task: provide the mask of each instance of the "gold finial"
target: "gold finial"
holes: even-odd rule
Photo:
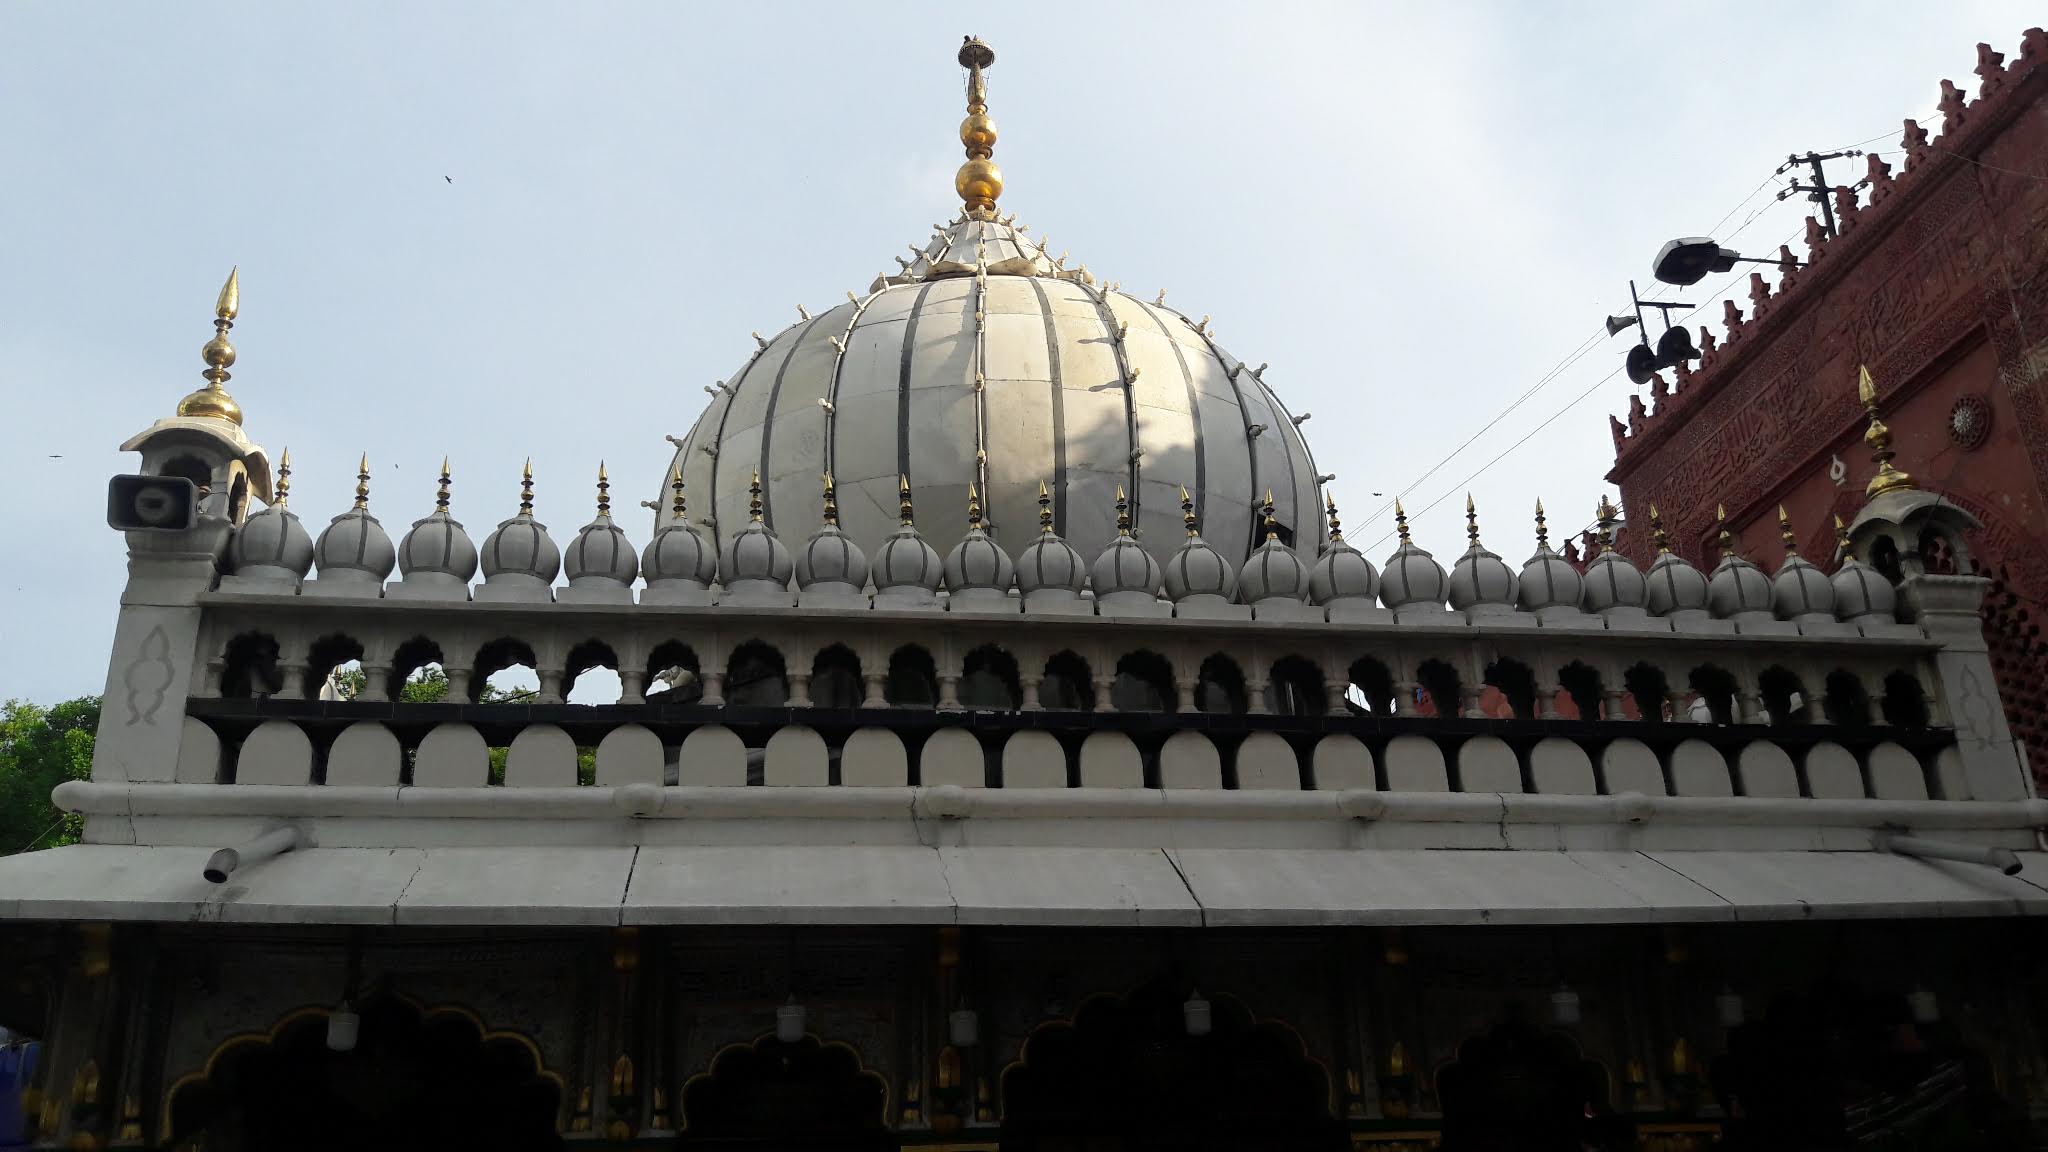
[[[968,511],[968,518],[970,531],[978,531],[982,530],[983,513],[976,486],[971,482],[968,489],[969,504]]]
[[[839,521],[839,513],[836,501],[836,486],[831,473],[827,472],[822,475],[823,485],[823,523],[837,528]]]
[[[1545,513],[1542,501],[1538,498],[1535,504],[1535,514],[1536,536],[1539,551],[1547,551],[1549,548],[1547,536],[1547,526]]]
[[[963,200],[968,217],[985,220],[994,218],[996,201],[1003,191],[1002,172],[992,159],[998,129],[987,112],[985,70],[992,66],[996,55],[988,45],[971,36],[964,38],[956,59],[967,72],[967,116],[960,124],[959,135],[968,159],[956,173],[956,191]]]
[[[673,466],[670,484],[672,491],[672,506],[673,518],[680,522],[685,520],[686,514],[685,484],[680,463]]]
[[[602,517],[609,517],[610,513],[609,484],[605,462],[601,460],[597,482],[597,516]]]
[[[1859,396],[1868,417],[1868,425],[1864,439],[1872,450],[1872,459],[1879,466],[1866,488],[1866,497],[1873,498],[1887,492],[1912,489],[1915,485],[1909,475],[1895,468],[1892,463],[1894,452],[1891,446],[1891,433],[1878,413],[1876,386],[1867,366],[1859,366]]]
[[[1328,522],[1328,538],[1332,544],[1340,544],[1344,542],[1341,530],[1341,522],[1333,495],[1326,494],[1326,515]]]
[[[1603,492],[1597,505],[1596,514],[1598,529],[1598,540],[1603,552],[1612,549],[1615,536],[1614,528],[1620,511]]]
[[[914,526],[914,518],[911,486],[906,474],[899,474],[899,525],[906,528]]]
[[[287,507],[291,472],[292,472],[289,448],[283,450],[279,463],[274,490],[273,506]]]
[[[1041,480],[1037,501],[1040,509],[1039,520],[1042,534],[1049,535],[1054,534],[1054,521],[1052,509],[1052,501],[1046,483]]]
[[[1482,548],[1476,513],[1476,505],[1468,492],[1466,503],[1466,517],[1468,524],[1467,531],[1469,546],[1474,549]]]
[[[752,473],[749,490],[750,496],[750,503],[749,512],[751,523],[764,523],[763,503],[761,499],[762,489],[758,467]]]
[[[370,472],[366,453],[364,453],[359,463],[358,482],[355,493],[354,509],[366,511],[368,506]]]
[[[525,461],[523,468],[521,485],[522,491],[518,515],[522,517],[531,518],[533,508],[533,475],[530,456]]]
[[[1797,556],[1797,542],[1795,533],[1785,506],[1781,504],[1778,509],[1778,518],[1781,530],[1781,539],[1788,557]]]
[[[240,425],[244,419],[240,407],[223,386],[232,375],[227,370],[236,362],[236,352],[227,336],[239,311],[238,267],[233,269],[217,300],[214,324],[216,334],[202,347],[202,357],[207,367],[201,374],[208,384],[183,398],[176,409],[178,416],[219,418]]]
[[[1128,499],[1123,487],[1120,483],[1115,490],[1115,506],[1117,510],[1117,529],[1120,537],[1130,537],[1131,520],[1128,511]]]
[[[1656,506],[1652,503],[1649,507],[1650,524],[1654,546],[1660,555],[1669,554],[1671,550],[1668,535],[1665,530],[1661,516]]]
[[[1728,527],[1724,505],[1717,503],[1715,515],[1718,528],[1718,543],[1720,551],[1723,556],[1733,556],[1735,552],[1733,539]]]
[[[1183,520],[1187,536],[1191,539],[1199,537],[1199,529],[1197,520],[1194,510],[1194,502],[1190,493],[1186,486],[1182,485],[1179,490],[1182,498],[1180,506],[1183,510]]]
[[[436,502],[436,512],[442,514],[448,513],[450,505],[450,494],[451,476],[449,459],[445,454],[439,472]]]
[[[1842,519],[1837,513],[1833,518],[1837,546],[1835,558],[1838,564],[1848,558],[1852,558],[1850,532]]]
[[[1262,515],[1262,524],[1266,541],[1277,542],[1278,538],[1278,527],[1275,515],[1275,504],[1273,491],[1269,488],[1264,498],[1261,509]]]
[[[1394,504],[1396,526],[1399,544],[1404,547],[1409,546],[1411,542],[1409,528],[1405,511],[1398,496]]]

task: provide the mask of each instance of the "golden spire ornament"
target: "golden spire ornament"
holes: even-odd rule
[[[1406,547],[1412,544],[1406,513],[1398,496],[1394,503],[1395,518],[1398,540],[1400,546]]]
[[[368,504],[370,472],[366,453],[364,453],[359,463],[358,482],[355,492],[354,510],[367,511]]]
[[[1193,539],[1199,537],[1199,529],[1197,519],[1194,510],[1194,502],[1190,493],[1183,484],[1180,488],[1184,527],[1188,538]]]
[[[1328,539],[1333,544],[1340,544],[1344,543],[1341,528],[1341,522],[1333,495],[1326,494],[1326,507],[1325,512],[1328,523]]]
[[[900,526],[906,528],[914,527],[914,518],[911,486],[906,474],[899,474],[899,518]]]
[[[1909,475],[1895,468],[1892,463],[1894,456],[1889,428],[1880,417],[1877,406],[1877,389],[1867,366],[1859,366],[1859,398],[1868,416],[1868,425],[1864,439],[1872,450],[1872,458],[1878,468],[1866,488],[1866,497],[1874,498],[1887,492],[1912,489],[1915,485]]]
[[[749,514],[751,523],[764,523],[763,503],[761,499],[762,489],[759,471],[757,467],[752,473],[749,490],[750,496]]]
[[[290,453],[288,446],[283,449],[277,472],[272,505],[281,508],[288,505],[288,497],[292,470]]]
[[[1040,527],[1042,535],[1052,535],[1054,531],[1054,519],[1052,509],[1052,501],[1046,483],[1041,480],[1037,501],[1040,509],[1039,516]]]
[[[609,484],[607,471],[605,462],[601,460],[597,482],[597,515],[601,518],[609,518],[610,514]]]
[[[1715,516],[1718,528],[1717,535],[1718,545],[1722,556],[1733,556],[1735,552],[1733,539],[1728,527],[1724,504],[1717,503]]]
[[[1658,554],[1662,555],[1671,553],[1669,537],[1665,529],[1657,506],[1652,503],[1649,507],[1650,524],[1653,542]]]
[[[1798,556],[1797,539],[1787,511],[1784,505],[1780,504],[1778,511],[1778,519],[1781,531],[1781,540],[1788,557]]]
[[[1119,537],[1128,538],[1131,534],[1131,519],[1128,512],[1128,499],[1123,487],[1120,483],[1115,490],[1115,506],[1117,510],[1117,524]]]
[[[968,487],[968,521],[970,533],[982,531],[983,525],[983,513],[976,486],[971,482]]]
[[[1262,515],[1262,527],[1267,541],[1278,542],[1278,527],[1275,515],[1275,503],[1273,491],[1269,488],[1264,498],[1261,509]]]
[[[1596,520],[1598,527],[1597,539],[1603,552],[1612,549],[1615,537],[1614,530],[1620,511],[1604,493],[1600,499],[1596,509]]]
[[[436,513],[445,515],[449,512],[451,499],[450,490],[452,477],[451,476],[449,459],[445,454],[440,467],[436,500]]]
[[[831,473],[827,472],[822,475],[823,487],[823,504],[822,523],[835,528],[839,525],[839,512],[836,500],[836,486]]]
[[[996,56],[988,45],[972,36],[964,37],[956,59],[967,72],[967,116],[960,124],[959,135],[968,158],[956,174],[955,189],[963,201],[967,216],[980,220],[994,220],[996,202],[1003,190],[1002,172],[992,159],[997,133],[996,123],[987,113],[985,70],[993,65]]]
[[[1534,514],[1536,533],[1536,538],[1539,551],[1548,551],[1547,521],[1542,501],[1539,497],[1535,503],[1535,510]]]
[[[1833,518],[1836,541],[1836,550],[1835,559],[1838,564],[1853,558],[1851,551],[1851,539],[1849,531],[1841,517],[1837,514]]]
[[[671,507],[674,520],[680,522],[686,519],[685,484],[680,464],[673,466],[670,484],[672,491],[672,500]]]
[[[531,518],[533,511],[533,474],[530,457],[528,457],[523,466],[521,487],[522,491],[518,515],[522,517]]]
[[[1472,497],[1468,492],[1466,503],[1467,534],[1470,549],[1483,549],[1480,538],[1480,534],[1477,522],[1476,507]]]
[[[217,299],[214,325],[216,334],[202,347],[202,357],[207,366],[202,375],[208,384],[183,398],[176,409],[177,415],[187,417],[210,417],[226,420],[239,426],[243,420],[242,410],[223,385],[231,376],[228,370],[236,361],[236,352],[227,336],[239,311],[238,267],[232,270]]]

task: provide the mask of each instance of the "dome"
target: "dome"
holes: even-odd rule
[[[1467,496],[1468,549],[1454,564],[1449,577],[1449,602],[1454,609],[1485,614],[1512,611],[1518,591],[1516,574],[1497,556],[1482,545],[1476,520],[1476,508]]]
[[[313,553],[318,579],[358,581],[380,584],[391,573],[395,560],[395,550],[380,522],[368,510],[368,466],[366,457],[360,466],[355,504],[351,509],[334,518],[315,543]]]
[[[728,591],[737,589],[773,592],[786,590],[793,571],[792,558],[787,548],[766,525],[762,509],[761,487],[757,476],[749,489],[751,496],[748,519],[744,528],[729,539],[720,559],[719,568],[720,581]]]
[[[599,581],[629,587],[639,574],[638,554],[611,516],[606,473],[601,463],[599,474],[597,516],[581,529],[564,554],[564,569],[571,587]]]
[[[1449,596],[1448,576],[1429,552],[1413,544],[1410,538],[1405,513],[1396,499],[1396,519],[1399,542],[1396,550],[1383,565],[1380,592],[1382,605],[1390,609],[1421,605],[1441,607]]]
[[[943,564],[937,553],[923,538],[914,525],[912,489],[906,477],[898,477],[899,523],[897,530],[886,538],[877,551],[873,566],[873,577],[879,597],[920,604],[936,602],[935,595],[943,576]]]
[[[717,552],[688,520],[682,479],[679,471],[672,475],[670,517],[657,531],[642,553],[641,569],[649,587],[674,584],[692,588],[704,588],[717,578]]]
[[[1182,489],[1182,504],[1186,541],[1163,565],[1162,577],[1166,596],[1177,603],[1197,598],[1214,603],[1227,603],[1235,596],[1238,583],[1235,567],[1227,562],[1219,552],[1202,538],[1191,494]]]
[[[1658,510],[1653,503],[1649,509],[1652,540],[1657,551],[1646,577],[1647,593],[1646,606],[1651,614],[1661,617],[1680,612],[1704,611],[1708,608],[1709,590],[1707,577],[1687,560],[1672,551]]]
[[[1239,574],[1238,584],[1244,601],[1252,604],[1271,599],[1301,602],[1307,599],[1309,588],[1309,569],[1293,550],[1280,541],[1271,492],[1262,506],[1264,541],[1246,560]]]
[[[450,474],[444,457],[434,513],[413,523],[399,544],[397,561],[402,581],[429,584],[467,585],[477,572],[478,552],[461,523],[453,519],[449,509]]]
[[[1794,620],[1811,615],[1832,619],[1834,612],[1833,589],[1826,575],[1799,555],[1796,549],[1796,536],[1785,508],[1779,507],[1779,519],[1786,555],[1772,579],[1772,607],[1781,619]]]
[[[1336,602],[1357,601],[1369,606],[1377,599],[1380,584],[1378,570],[1343,537],[1337,508],[1332,497],[1327,499],[1328,540],[1311,569],[1308,595],[1313,604],[1326,607]]]
[[[547,587],[552,585],[561,568],[561,554],[545,527],[532,516],[532,472],[529,460],[522,476],[522,493],[519,511],[515,516],[500,523],[486,538],[480,550],[481,569],[487,584],[505,584]]]
[[[1871,618],[1886,620],[1895,620],[1897,594],[1895,586],[1881,573],[1857,559],[1849,550],[1849,535],[1840,518],[1836,516],[1835,523],[1842,562],[1830,580],[1834,601],[1834,609],[1839,618],[1849,621]]]
[[[975,489],[970,485],[969,530],[944,559],[943,572],[946,586],[953,595],[977,590],[1007,594],[1014,578],[1014,566],[1008,554],[987,535],[983,527],[982,512]]]
[[[1709,576],[1709,608],[1717,618],[1729,618],[1752,613],[1770,613],[1772,609],[1772,590],[1768,578],[1753,564],[1735,553],[1732,537],[1727,527],[1724,507],[1717,507],[1717,519],[1720,524],[1719,537],[1722,559]]]
[[[1583,577],[1583,607],[1589,612],[1606,613],[1618,610],[1645,610],[1648,600],[1648,586],[1644,574],[1620,552],[1609,546],[1587,564]]]
[[[1280,523],[1304,534],[1320,503],[1314,463],[1291,415],[1262,380],[1262,366],[1245,364],[1213,344],[1206,321],[1100,284],[1086,271],[1058,265],[1013,221],[962,216],[926,244],[901,274],[761,341],[751,357],[722,384],[673,457],[694,493],[707,493],[715,523],[732,524],[745,516],[749,474],[761,471],[765,522],[774,529],[786,507],[809,506],[817,474],[831,472],[841,484],[843,531],[879,562],[899,474],[913,477],[915,500],[930,507],[961,507],[972,483],[983,498],[986,535],[1020,554],[1032,541],[1037,486],[1047,481],[1061,532],[1087,557],[1107,548],[1118,534],[1108,509],[1119,484],[1130,494],[1133,537],[1162,565],[1179,546],[1177,488],[1189,487],[1210,543],[1235,569],[1255,544],[1253,507],[1266,488],[1274,488]]]
[[[1549,547],[1544,510],[1540,500],[1536,504],[1537,550],[1525,563],[1519,577],[1517,603],[1524,610],[1534,612],[1579,607],[1584,589],[1584,581],[1577,568]]]
[[[1055,533],[1051,497],[1042,483],[1038,500],[1040,507],[1040,534],[1016,556],[1015,569],[1018,588],[1026,597],[1069,599],[1078,598],[1087,578],[1086,567],[1079,553]]]
[[[299,519],[288,507],[290,458],[287,450],[279,462],[275,498],[267,507],[248,517],[236,532],[229,546],[227,559],[232,573],[241,577],[296,580],[305,577],[313,562],[314,548],[312,538]]]
[[[1099,554],[1090,569],[1090,580],[1098,605],[1114,595],[1125,601],[1136,598],[1156,599],[1163,581],[1163,567],[1130,533],[1129,499],[1120,487],[1116,493],[1118,533]]]
[[[826,586],[843,586],[856,594],[865,590],[871,568],[864,552],[848,538],[839,526],[835,490],[828,476],[824,492],[824,510],[820,526],[794,555],[793,570],[800,590]]]

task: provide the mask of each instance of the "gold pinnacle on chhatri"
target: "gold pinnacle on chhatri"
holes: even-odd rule
[[[1849,530],[1838,514],[1833,517],[1836,540],[1836,559],[1838,563],[1843,561],[1847,558],[1851,558],[1851,540]]]
[[[1199,537],[1199,529],[1197,520],[1194,510],[1194,502],[1190,493],[1186,486],[1182,485],[1180,489],[1184,525],[1187,536],[1191,539]]]
[[[1715,516],[1718,527],[1717,537],[1720,551],[1723,556],[1733,556],[1735,552],[1732,536],[1728,528],[1725,509],[1724,505],[1717,503]]]
[[[236,352],[227,336],[239,311],[238,267],[232,270],[217,299],[214,325],[216,334],[202,347],[202,357],[207,366],[202,373],[208,384],[183,398],[176,409],[178,416],[219,418],[240,426],[243,420],[241,408],[223,386],[230,377],[228,370],[236,361]]]
[[[439,474],[436,501],[436,512],[442,514],[448,513],[450,506],[450,495],[451,475],[449,458],[444,455]]]
[[[839,512],[836,502],[836,487],[831,472],[822,473],[823,489],[823,511],[822,520],[825,525],[837,527],[839,522]]]
[[[1866,488],[1866,496],[1872,498],[1891,491],[1912,489],[1915,485],[1909,475],[1895,468],[1892,463],[1894,452],[1891,446],[1891,433],[1878,413],[1876,386],[1867,366],[1859,366],[1859,398],[1868,416],[1868,425],[1864,439],[1872,450],[1872,459],[1879,466]]]
[[[1657,552],[1661,555],[1671,553],[1670,544],[1668,535],[1665,530],[1661,516],[1656,506],[1652,503],[1649,507],[1649,516],[1653,542]]]
[[[366,452],[359,461],[358,483],[356,487],[354,509],[366,511],[368,506],[370,472]]]
[[[1468,492],[1466,506],[1467,531],[1469,546],[1474,549],[1482,548],[1476,513],[1476,507],[1472,497]]]
[[[899,474],[899,518],[900,526],[907,528],[914,526],[914,517],[912,499],[912,490],[906,474]]]
[[[1124,489],[1120,483],[1115,490],[1115,506],[1117,510],[1117,529],[1120,537],[1130,537],[1131,520],[1128,511],[1128,499]]]
[[[970,531],[982,531],[983,513],[976,486],[970,482],[968,489],[968,519]]]
[[[1545,511],[1540,497],[1535,503],[1535,510],[1534,515],[1536,531],[1536,537],[1539,551],[1548,551],[1547,526]]]
[[[1778,518],[1781,530],[1781,539],[1788,557],[1797,556],[1797,542],[1795,533],[1785,506],[1781,504],[1778,509]]]
[[[277,472],[272,505],[278,507],[287,507],[291,472],[292,472],[290,452],[288,446],[282,452]]]
[[[1261,509],[1263,518],[1262,523],[1266,540],[1277,542],[1278,538],[1278,527],[1275,515],[1275,503],[1273,491],[1269,488],[1264,498]]]
[[[601,460],[598,474],[597,487],[597,515],[602,518],[608,518],[610,514],[609,483],[605,462]]]
[[[750,520],[754,523],[764,523],[763,505],[761,498],[762,490],[758,468],[752,472],[749,490],[750,496]]]
[[[1039,516],[1041,534],[1050,535],[1054,533],[1054,522],[1052,508],[1052,501],[1046,483],[1041,480],[1037,501],[1040,509]]]
[[[522,517],[531,518],[533,509],[533,475],[530,457],[527,457],[523,467],[521,487],[522,491],[518,515]]]
[[[1343,544],[1343,538],[1341,530],[1341,521],[1338,514],[1338,508],[1334,501],[1334,496],[1326,493],[1326,516],[1328,523],[1328,539],[1333,544]]]
[[[959,135],[968,159],[956,173],[955,187],[965,206],[966,215],[977,220],[990,220],[996,217],[995,204],[1003,190],[1002,172],[992,159],[997,133],[996,123],[987,113],[985,70],[993,65],[996,56],[988,45],[972,36],[964,37],[956,59],[967,72],[967,116],[960,124]]]
[[[673,467],[670,485],[672,492],[672,509],[674,520],[684,521],[686,513],[685,486],[681,466],[678,464]]]
[[[1409,528],[1405,511],[1398,496],[1394,504],[1395,518],[1398,539],[1400,546],[1409,546],[1411,542]]]
[[[1604,493],[1597,506],[1596,517],[1598,528],[1597,538],[1603,551],[1611,550],[1614,542],[1614,527],[1620,511]]]

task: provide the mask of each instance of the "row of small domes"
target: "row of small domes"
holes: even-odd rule
[[[915,528],[907,479],[899,486],[901,524],[871,559],[839,526],[835,490],[827,477],[820,527],[794,553],[764,524],[756,479],[749,523],[719,552],[687,518],[680,476],[672,478],[671,516],[638,554],[610,514],[607,475],[600,467],[598,513],[562,552],[532,514],[530,465],[523,478],[521,508],[476,546],[450,513],[445,460],[435,512],[413,524],[396,548],[367,506],[367,463],[359,474],[356,503],[313,540],[288,506],[289,455],[279,468],[278,500],[243,524],[230,546],[230,568],[237,576],[300,579],[317,563],[321,578],[381,583],[397,565],[405,582],[467,584],[481,567],[486,582],[547,588],[565,571],[571,586],[599,584],[625,588],[644,575],[649,587],[785,590],[790,585],[858,594],[871,583],[885,599],[929,600],[942,585],[954,596],[1006,596],[1013,585],[1026,597],[1077,599],[1086,587],[1106,606],[1160,597],[1182,603],[1379,603],[1390,609],[1444,605],[1474,616],[1520,611],[1641,615],[1708,613],[1721,618],[1766,615],[1787,619],[1887,617],[1893,614],[1896,593],[1888,580],[1849,556],[1830,578],[1795,552],[1786,523],[1787,556],[1772,576],[1735,553],[1723,523],[1721,561],[1708,575],[1671,551],[1654,508],[1650,522],[1658,554],[1647,573],[1607,546],[1581,570],[1549,546],[1541,504],[1537,508],[1537,549],[1518,573],[1480,543],[1476,512],[1468,499],[1468,547],[1448,571],[1409,537],[1405,513],[1395,504],[1399,544],[1381,572],[1343,538],[1334,502],[1326,510],[1329,534],[1312,565],[1281,541],[1267,503],[1265,541],[1237,568],[1201,538],[1191,501],[1183,499],[1187,541],[1162,566],[1133,536],[1121,491],[1117,535],[1091,565],[1054,532],[1050,498],[1041,488],[1040,534],[1013,559],[986,531],[971,488],[968,531],[943,560]],[[1610,544],[1617,510],[1602,500],[1602,544]]]

